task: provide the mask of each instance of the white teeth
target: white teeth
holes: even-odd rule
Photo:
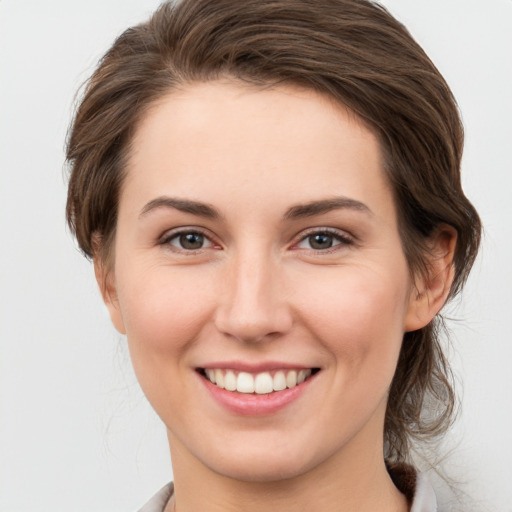
[[[205,372],[208,378],[211,382],[215,384],[216,383],[215,376],[215,370],[210,369],[206,369]]]
[[[300,384],[305,381],[306,378],[311,374],[311,370],[300,370],[298,373],[297,380],[297,384]]]
[[[235,391],[237,388],[237,378],[232,370],[228,370],[225,375],[224,378],[224,388],[230,391]]]
[[[218,369],[216,370],[215,371],[215,377],[216,385],[221,388],[224,388],[224,375],[222,371],[223,370]]]
[[[257,394],[267,394],[273,392],[273,380],[269,372],[265,372],[263,373],[258,373],[254,381],[254,389]]]
[[[289,388],[295,387],[297,384],[297,372],[295,370],[289,371],[286,377],[286,386]]]
[[[273,389],[274,391],[278,391],[286,389],[287,385],[286,383],[286,379],[285,375],[283,371],[277,371],[274,376],[273,381]]]
[[[248,394],[252,393],[261,394],[268,394],[274,391],[280,391],[288,388],[292,388],[304,382],[312,373],[312,369],[290,370],[277,370],[273,377],[270,372],[262,372],[257,374],[253,374],[246,372],[239,372],[238,374],[233,370],[211,369],[205,369],[205,375],[211,382],[221,388],[231,391],[235,391]]]
[[[239,372],[237,380],[237,385],[236,390],[241,393],[254,393],[254,379],[252,375],[248,373],[244,372]]]

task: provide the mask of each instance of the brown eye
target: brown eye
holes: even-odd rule
[[[199,232],[190,231],[175,234],[175,235],[168,239],[168,243],[174,247],[178,249],[189,251],[199,250],[208,247],[212,246],[212,243],[206,236]]]
[[[307,237],[309,245],[313,249],[318,250],[327,249],[333,246],[334,241],[332,235],[328,234],[315,234]]]
[[[311,232],[302,238],[296,246],[299,249],[308,249],[316,251],[326,251],[333,248],[351,245],[354,241],[349,236],[342,231],[338,232],[339,231],[321,230],[312,232]]]
[[[196,233],[188,233],[179,236],[179,242],[182,248],[192,250],[196,250],[202,248],[204,241],[203,235]]]

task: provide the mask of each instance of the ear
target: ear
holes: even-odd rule
[[[411,294],[409,305],[405,319],[404,328],[405,332],[414,331],[426,326],[442,308],[448,297],[454,278],[454,269],[453,260],[457,237],[455,229],[450,226],[441,226],[429,240],[428,271],[427,276],[418,276]]]
[[[98,255],[94,257],[94,264],[95,276],[104,302],[109,312],[112,323],[118,332],[122,334],[126,334],[126,331],[117,295],[113,270],[106,268],[105,264]]]

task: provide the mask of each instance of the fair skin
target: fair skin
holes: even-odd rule
[[[176,494],[166,510],[183,512],[252,510],[394,512],[407,510],[406,499],[392,484],[383,460],[383,429],[387,397],[404,332],[424,327],[443,305],[449,289],[454,236],[446,229],[432,240],[434,278],[412,280],[402,249],[392,194],[384,175],[377,138],[353,113],[317,93],[287,86],[259,89],[227,81],[189,85],[164,97],[147,112],[135,135],[120,199],[113,265],[108,274],[96,258],[96,273],[114,325],[127,339],[135,371],[147,398],[166,425],[173,463]],[[258,382],[288,388],[274,391],[220,388],[243,373],[250,386]],[[293,381],[302,369],[305,381]]]

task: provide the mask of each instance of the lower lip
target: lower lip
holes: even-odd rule
[[[260,416],[272,414],[281,410],[299,398],[306,390],[317,374],[315,374],[307,378],[303,383],[291,388],[266,394],[251,394],[225,390],[215,385],[203,376],[200,377],[206,388],[217,402],[225,408],[238,415],[251,416]]]

